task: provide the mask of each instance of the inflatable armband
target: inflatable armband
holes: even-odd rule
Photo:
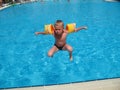
[[[76,23],[70,23],[72,24],[67,24],[66,27],[67,32],[68,30],[68,33],[71,33],[75,31]]]
[[[46,25],[45,25],[44,29],[47,35],[48,34],[53,34],[54,30],[54,26],[52,24],[48,24]],[[66,25],[66,30],[69,32],[67,33],[71,33],[74,32],[76,27],[76,23],[71,23]]]
[[[51,24],[47,24],[49,25],[45,25],[44,29],[47,35],[48,34],[53,34],[54,28],[55,27]]]

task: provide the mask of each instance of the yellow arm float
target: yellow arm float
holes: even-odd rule
[[[55,27],[51,24],[47,24],[49,25],[45,25],[44,28],[46,34],[53,34],[54,28]]]
[[[74,32],[76,27],[76,23],[70,23],[72,24],[67,24],[66,27],[67,32],[68,30],[68,33],[70,33]]]
[[[53,34],[54,30],[54,26],[52,24],[48,24],[44,26],[45,33],[48,34]],[[66,30],[69,32],[67,33],[71,33],[74,32],[76,27],[76,23],[71,23],[66,25]]]

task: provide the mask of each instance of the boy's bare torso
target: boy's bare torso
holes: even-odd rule
[[[62,31],[64,32],[60,35],[59,36],[54,33],[53,36],[54,34],[55,40],[55,44],[60,47],[64,46],[66,43],[67,31],[65,30]]]

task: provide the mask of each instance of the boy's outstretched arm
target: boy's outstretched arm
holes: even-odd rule
[[[35,32],[35,35],[43,34],[43,35],[48,33],[44,32]]]
[[[86,31],[87,27],[88,26],[80,26],[82,27],[75,28],[75,32],[77,32],[77,31],[85,29]]]

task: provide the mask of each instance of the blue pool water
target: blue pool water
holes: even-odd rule
[[[65,1],[64,2],[60,1],[52,2],[54,1],[39,2],[29,3],[20,5],[16,5],[0,11],[0,88],[26,87],[27,86],[38,86],[58,84],[71,83],[78,82],[82,82],[94,80],[112,78],[116,78],[120,77],[120,3],[115,2],[115,3],[112,2],[110,3],[102,1],[96,2],[97,1],[91,2],[81,2],[78,0],[73,0],[69,2]],[[35,36],[33,32],[39,31],[43,31],[45,23],[46,24],[54,23],[58,19],[62,19],[65,24],[74,22],[79,26],[87,25],[89,30],[83,31],[85,30],[75,33],[69,34],[67,38],[67,43],[71,45],[74,49],[73,54],[73,60],[71,63],[69,60],[69,56],[67,51],[61,51],[56,53],[53,58],[47,57],[47,51],[51,48],[54,43],[54,38],[50,35],[43,35]]]

